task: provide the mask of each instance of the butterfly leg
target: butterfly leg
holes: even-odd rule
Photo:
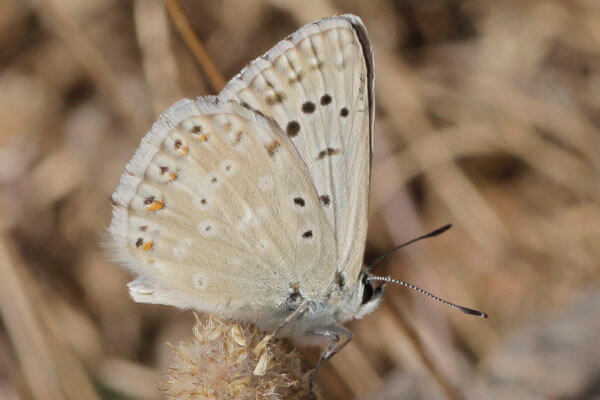
[[[308,392],[309,392],[309,400],[312,400],[312,389],[318,373],[323,364],[344,348],[352,339],[354,335],[351,331],[341,325],[335,325],[326,329],[313,332],[314,335],[319,336],[324,336],[330,338],[330,342],[326,349],[322,353],[317,363],[310,376]],[[345,336],[345,340],[340,344],[343,336]]]
[[[284,327],[292,321],[298,318],[307,310],[309,303],[308,301],[304,301],[291,313],[282,321],[279,324],[273,333],[273,337],[276,337],[283,327]]]

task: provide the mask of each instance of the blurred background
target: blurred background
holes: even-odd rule
[[[529,1],[506,0],[242,1],[0,0],[0,399],[158,399],[158,381],[165,372],[170,350],[165,344],[190,337],[194,316],[167,306],[134,304],[127,292],[128,273],[107,261],[97,243],[110,218],[109,196],[116,187],[122,170],[155,117],[177,99],[215,93],[247,63],[299,27],[318,18],[348,12],[359,14],[368,28],[375,52],[377,110],[367,260],[372,260],[390,247],[449,222],[455,225],[448,233],[402,250],[378,266],[378,272],[414,283],[450,300],[489,312],[489,320],[471,318],[400,287],[389,289],[383,306],[371,316],[348,324],[356,339],[324,368],[318,380],[326,399],[600,399],[600,204],[600,4],[597,0]],[[315,363],[319,349],[305,349],[307,362]]]

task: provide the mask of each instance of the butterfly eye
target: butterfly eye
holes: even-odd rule
[[[366,281],[365,280],[364,285],[362,303],[362,304],[366,304],[367,303],[372,299],[374,292],[373,288],[370,282]]]

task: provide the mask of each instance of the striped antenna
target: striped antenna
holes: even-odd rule
[[[456,304],[448,301],[418,287],[412,284],[391,278],[391,277],[372,276],[368,276],[366,281],[380,281],[398,284],[407,287],[427,296],[436,300],[446,305],[459,310],[466,314],[477,316],[483,318],[488,318],[487,314],[483,312]]]

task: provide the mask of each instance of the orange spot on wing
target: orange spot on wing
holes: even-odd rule
[[[169,176],[169,181],[172,181],[176,179],[177,178],[177,174],[175,173],[171,173]]]
[[[146,243],[142,246],[142,248],[144,251],[148,251],[152,249],[154,245],[154,241],[150,241]]]
[[[155,200],[155,201],[152,202],[148,208],[149,211],[156,211],[164,208],[164,202]]]
[[[187,146],[185,146],[182,150],[182,151],[184,155],[188,155],[189,151],[189,147]]]
[[[208,140],[208,136],[206,135],[200,135],[198,138],[199,141],[203,142]]]

